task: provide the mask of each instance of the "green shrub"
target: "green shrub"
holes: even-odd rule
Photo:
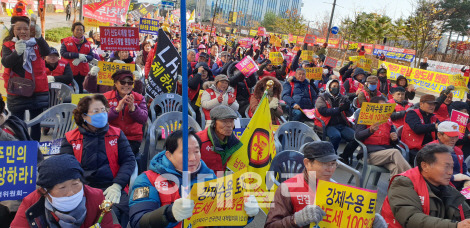
[[[61,40],[61,39],[72,36],[71,28],[69,27],[61,27],[59,28],[55,28],[46,30],[45,33],[45,39],[48,41],[56,42],[60,42]]]

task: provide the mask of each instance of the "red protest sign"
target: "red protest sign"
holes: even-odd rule
[[[311,34],[308,34],[305,36],[304,43],[312,44],[315,44],[316,42],[316,36]]]
[[[253,39],[251,38],[243,38],[239,40],[240,47],[249,48],[250,48],[253,43]]]
[[[117,51],[136,51],[140,50],[139,43],[139,29],[136,27],[108,27],[100,26],[100,30],[101,48],[102,50]]]
[[[102,22],[107,22],[120,25],[124,24],[127,14],[130,2],[130,0],[106,0],[108,1],[103,1],[95,3],[84,5],[83,9],[83,13],[84,17],[95,19]]]
[[[324,64],[324,65],[329,66],[333,68],[335,68],[337,64],[338,60],[335,59],[330,57],[326,57]]]
[[[263,27],[259,27],[258,30],[258,36],[265,36],[266,34],[266,29]]]

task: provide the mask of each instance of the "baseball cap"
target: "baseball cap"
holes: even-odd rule
[[[450,137],[455,137],[460,136],[461,133],[459,131],[459,126],[457,123],[449,121],[443,121],[445,122],[441,122],[438,126],[438,132],[440,132],[444,133]]]
[[[56,48],[52,47],[50,47],[50,51],[49,55],[53,55],[54,54],[58,56],[60,56]]]
[[[331,142],[323,141],[315,141],[307,144],[302,147],[302,151],[300,151],[304,153],[304,158],[313,159],[317,160],[320,162],[328,162],[333,161],[338,159],[339,157],[335,152],[334,148]]]

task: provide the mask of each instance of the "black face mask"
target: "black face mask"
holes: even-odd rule
[[[330,93],[335,96],[338,95],[339,91],[339,88],[337,87],[332,88],[330,89]]]

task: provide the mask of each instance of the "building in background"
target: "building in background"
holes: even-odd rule
[[[292,12],[290,13],[300,15],[303,4],[302,0],[197,0],[196,17],[199,21],[206,21],[211,19],[215,12],[220,15],[228,22],[230,12],[233,11],[238,13],[236,24],[242,26],[249,26],[252,21],[260,22],[263,20],[265,13],[269,12],[273,12],[281,17],[286,17],[290,16],[285,12]]]

